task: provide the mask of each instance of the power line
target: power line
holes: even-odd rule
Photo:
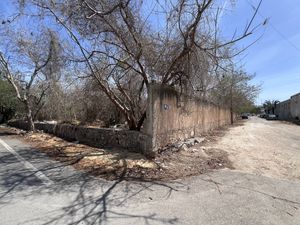
[[[271,27],[272,27],[274,31],[275,31],[285,40],[293,47],[299,52],[300,52],[300,48],[297,46],[292,42],[281,32],[270,22],[269,22]]]
[[[297,51],[300,53],[300,48],[293,43],[293,42],[289,40],[289,38],[273,25],[271,21],[267,18],[265,21],[269,23],[271,28],[284,40],[292,47]],[[249,5],[251,6],[253,10],[256,10],[256,7],[249,1],[251,0],[246,0]],[[267,17],[263,16],[258,10],[258,14],[261,18],[265,19]]]

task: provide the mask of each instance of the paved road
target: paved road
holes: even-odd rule
[[[63,225],[70,224],[114,224],[118,225],[131,224],[227,224],[278,224],[283,225],[294,224],[300,224],[300,180],[289,181],[282,180],[227,170],[223,170],[208,174],[167,183],[151,182],[146,183],[119,181],[110,182],[88,176],[88,175],[51,160],[44,155],[32,149],[14,136],[2,132],[0,127],[0,194],[0,224],[6,225],[49,224]]]

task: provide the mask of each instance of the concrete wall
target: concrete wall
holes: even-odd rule
[[[297,94],[292,96],[290,96],[292,97],[288,100],[278,103],[275,108],[275,113],[278,117],[279,119],[286,120],[299,120],[300,118],[300,93]]]
[[[286,100],[286,101],[281,102],[277,104],[276,103],[275,111],[275,115],[279,116],[278,117],[278,119],[285,120],[289,120],[291,118],[290,107],[290,100]]]
[[[151,138],[143,133],[137,131],[123,130],[118,130],[102,128],[89,128],[80,126],[76,126],[67,124],[52,124],[40,122],[36,122],[35,125],[36,129],[41,130],[47,133],[53,134],[64,139],[71,141],[78,141],[81,143],[86,144],[93,147],[110,148],[120,148],[136,152],[141,152],[146,155],[151,154]],[[27,130],[28,127],[26,122],[22,121],[9,121],[8,125],[22,129]]]
[[[148,95],[148,101],[147,114],[142,131],[119,130],[98,128],[90,128],[65,124],[54,124],[38,122],[34,124],[37,129],[71,141],[78,141],[85,144],[96,147],[115,148],[123,148],[132,151],[140,152],[150,156],[154,155],[157,150],[171,143],[200,135],[216,128],[230,123],[230,111],[227,109],[223,109],[215,105],[186,96],[181,95],[173,89],[169,87],[164,87],[160,85],[151,85]],[[8,125],[27,130],[27,123],[23,121],[10,121]]]
[[[299,121],[300,117],[300,93],[297,94],[292,96],[291,97],[290,101],[291,107],[290,106],[291,111],[291,117],[294,119],[298,119]]]
[[[154,151],[173,142],[190,138],[195,136],[199,136],[206,132],[227,124],[230,124],[230,112],[228,109],[224,109],[210,103],[186,96],[181,95],[173,89],[169,87],[163,87],[159,85],[152,85],[149,94],[149,105],[147,114],[147,118],[144,131],[147,135],[152,136],[152,147]]]

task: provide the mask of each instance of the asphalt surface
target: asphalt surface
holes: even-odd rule
[[[222,170],[207,174],[167,183],[157,182],[129,182],[120,180],[114,181],[105,181],[75,170],[71,167],[54,161],[19,140],[16,136],[5,133],[0,129],[0,225],[53,224],[57,225],[78,224],[114,224],[118,225],[131,224],[137,225],[143,224],[260,224],[300,225],[300,180],[289,181],[249,174],[230,170]]]

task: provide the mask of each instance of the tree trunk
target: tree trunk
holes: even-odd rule
[[[27,115],[28,129],[30,131],[35,131],[35,128],[33,120],[32,111],[30,107],[29,102],[27,100],[24,102],[25,106]]]
[[[233,114],[233,89],[232,91],[233,88],[231,84],[230,97],[230,120],[232,125],[234,121]]]
[[[234,123],[233,112],[232,108],[230,108],[230,115],[231,119],[230,117],[231,123],[232,125]]]
[[[145,110],[141,116],[140,116],[139,120],[135,119],[132,115],[126,115],[126,117],[125,117],[128,124],[129,129],[131,130],[135,130],[140,131],[141,128],[145,119],[146,119],[146,112]]]
[[[141,116],[141,117],[138,122],[137,125],[137,130],[140,131],[145,119],[146,119],[146,110]]]
[[[136,121],[132,116],[127,114],[128,115],[125,115],[126,120],[129,128],[131,130],[137,130],[137,125]]]

